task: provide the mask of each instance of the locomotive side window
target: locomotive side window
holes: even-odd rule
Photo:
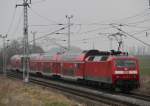
[[[106,61],[108,58],[108,56],[95,56],[93,60],[94,61]]]
[[[103,56],[101,59],[101,61],[106,61],[108,58],[108,56]]]
[[[94,61],[101,61],[101,58],[103,57],[99,56],[95,56],[94,59]]]
[[[88,60],[91,61],[93,61],[94,57],[95,56],[90,56]]]
[[[121,67],[136,67],[136,64],[134,60],[116,60],[116,66]]]

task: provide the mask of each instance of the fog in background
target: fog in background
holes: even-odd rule
[[[73,15],[73,18],[71,18],[71,23],[73,24],[71,27],[71,46],[77,46],[83,49],[92,49],[92,48],[104,50],[109,50],[110,48],[117,49],[117,43],[114,37],[111,44],[109,38],[108,40],[108,35],[119,32],[115,27],[114,29],[110,23],[120,28],[124,31],[132,35],[132,34],[139,39],[145,42],[150,44],[150,13],[148,0],[32,0],[32,4],[28,10],[29,14],[29,37],[32,41],[32,36],[31,31],[36,31],[36,38],[37,38],[57,30],[67,25],[67,20],[66,15]],[[0,31],[1,34],[8,34],[8,39],[12,40],[15,39],[20,40],[23,35],[23,8],[19,7],[15,8],[15,5],[23,2],[23,0],[0,0]],[[67,28],[64,30],[58,32],[62,34],[54,34],[50,35],[45,38],[36,41],[36,45],[40,45],[47,51],[54,46],[58,45],[67,46]],[[149,48],[143,44],[136,40],[128,36],[123,37],[124,41],[124,50],[133,50],[138,52],[138,48],[144,48],[144,52],[149,52]],[[1,48],[3,43],[0,42]],[[121,24],[123,26],[117,26]],[[62,24],[64,25],[57,25]]]

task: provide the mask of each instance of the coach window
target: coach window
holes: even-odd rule
[[[80,69],[80,63],[78,63],[74,64],[74,65],[77,70]]]
[[[79,70],[80,66],[80,63],[77,63],[77,67]]]

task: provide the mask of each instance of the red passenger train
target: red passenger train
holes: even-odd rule
[[[122,90],[132,90],[137,88],[140,86],[139,79],[139,68],[138,61],[135,57],[131,56],[128,56],[128,54],[123,52],[117,51],[118,52],[113,51],[109,52],[105,52],[97,50],[87,50],[89,51],[84,51],[76,53],[66,52],[62,53],[50,54],[44,54],[46,53],[40,54],[31,54],[30,57],[30,72],[33,73],[52,76],[56,76],[62,78],[78,81],[84,81],[92,83],[97,83],[97,85],[109,85],[113,88],[119,88]],[[16,70],[21,71],[22,67],[22,55],[16,55],[11,58],[11,66],[13,70]]]

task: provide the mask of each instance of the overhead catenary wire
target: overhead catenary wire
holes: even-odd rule
[[[150,47],[150,44],[147,43],[142,40],[139,39],[132,35],[127,33],[128,32],[122,31],[124,33],[129,36],[142,43],[145,45]]]
[[[59,31],[63,30],[69,26],[65,26],[67,27],[64,27],[58,30],[52,32],[41,37],[34,39],[37,40],[41,40],[41,39],[53,34],[55,34]],[[92,31],[98,31],[100,29],[102,28],[97,28],[96,30],[92,30],[84,32],[82,33],[88,33]],[[74,40],[72,41],[76,41],[78,40]],[[91,38],[90,36],[89,40]],[[62,47],[64,48],[63,45]],[[106,29],[105,27],[104,29]],[[92,38],[94,38],[93,36]],[[30,42],[32,42],[31,40]],[[73,23],[73,25],[74,25],[74,24]],[[55,43],[56,45],[56,42]],[[60,46],[60,45],[59,44],[59,46]],[[66,47],[65,46],[65,48],[66,48]],[[97,30],[97,29],[98,29],[98,30]]]
[[[11,21],[8,28],[7,33],[8,35],[11,29],[15,18],[16,12],[16,8],[14,8],[14,9]]]
[[[81,39],[71,40],[74,42],[83,41],[96,39],[102,36],[96,36],[94,37],[89,37]],[[108,35],[113,33],[97,33],[95,34],[104,35]]]
[[[146,8],[146,9],[143,10],[143,11],[136,14],[132,16],[127,17],[117,20],[113,20],[113,22],[119,22],[123,21],[123,23],[126,19],[127,20],[135,18],[140,17],[146,14],[146,15],[149,14],[144,12],[148,11],[150,10]]]
[[[150,18],[149,18],[147,19],[146,19],[134,22],[128,23],[126,24],[137,24],[144,23],[150,21]]]
[[[141,29],[150,28],[150,26],[145,27],[141,26],[133,25],[123,24],[124,26],[129,27]]]
[[[136,31],[131,34],[134,35],[144,33],[150,30],[150,27],[139,27],[139,28],[143,28],[141,29],[145,28],[143,29],[145,30]],[[138,27],[135,26],[124,24],[122,25],[133,27],[138,28]],[[129,33],[129,32],[128,31],[128,33]]]
[[[84,41],[89,40],[95,39],[100,37],[101,36],[97,36],[95,37],[91,37],[80,39],[72,40],[72,42]]]
[[[112,27],[105,27],[101,28],[94,28],[96,29],[85,31],[77,34],[85,34],[90,33],[104,29],[107,30],[105,29],[110,29]]]
[[[73,35],[78,34],[83,35],[81,34],[86,34],[91,33],[102,30],[104,29],[104,30],[112,28],[109,26],[108,26],[109,24],[105,24],[105,26],[107,25],[108,27],[103,27],[96,28],[94,29],[81,32],[81,28],[84,28],[82,27],[83,25],[82,24],[78,24],[74,23],[76,24],[70,24],[74,26],[79,26],[79,30],[76,32],[72,33]],[[35,27],[33,26],[38,27],[46,27],[50,25],[48,24],[44,25],[45,24],[41,25],[30,25],[32,28],[32,26]],[[57,24],[49,24],[51,25],[59,25]],[[66,24],[58,24],[61,25],[68,25]],[[40,33],[44,33],[46,32],[42,32]],[[104,24],[103,23],[103,25],[104,25]]]
[[[32,5],[38,4],[46,1],[47,0],[40,0],[32,2]]]
[[[132,38],[144,44],[145,45],[150,47],[150,44],[147,43],[142,40],[139,39],[133,35],[130,34],[117,27],[112,25],[112,27],[118,30]]]
[[[129,27],[141,29],[149,28],[149,26],[145,27],[136,25],[133,25],[121,23],[122,24],[118,23],[113,23],[111,24],[120,26],[121,24],[122,27],[126,26],[124,27]],[[109,23],[109,25],[110,25],[110,24]]]
[[[140,31],[133,33],[132,35],[140,34],[150,30],[150,28]]]
[[[143,15],[146,15],[147,17],[147,14],[150,14],[150,13],[146,13],[146,11],[149,11],[149,9],[144,9],[143,11],[131,16],[119,19],[111,20],[110,19],[109,23],[107,22],[106,21],[106,20],[100,22],[90,23],[92,25],[97,25],[95,24],[100,25],[108,25],[110,23],[114,23],[113,22],[117,23],[120,22],[118,23],[128,21],[129,19],[133,19],[139,17],[143,17]],[[106,24],[101,24],[104,23]]]
[[[37,11],[33,10],[33,8],[29,8],[31,11],[33,13],[39,17],[49,22],[52,22],[56,24],[60,24],[59,23],[55,21],[44,16],[38,13]]]
[[[130,33],[132,35],[137,35],[144,33],[144,34],[148,32],[146,31],[150,31],[150,27],[146,26],[148,27],[137,27],[136,25],[132,25],[122,24],[122,26],[124,26],[136,28],[140,28],[141,30],[141,28],[145,30],[136,31],[132,32],[127,32]],[[119,25],[118,26],[121,24],[116,24],[112,23],[115,25]],[[141,37],[143,36],[142,34]],[[138,36],[138,37],[139,37],[140,36]]]
[[[14,9],[11,20],[9,24],[8,29],[6,34],[8,35],[11,29],[15,18],[16,12],[16,7],[14,7]],[[16,4],[18,0],[16,0],[15,3]]]
[[[15,35],[18,29],[20,24],[21,24],[21,20],[23,12],[22,11],[19,17],[18,21],[14,30],[12,34],[13,35]]]
[[[103,28],[97,28],[97,30],[95,29],[94,30],[89,30],[89,31],[81,32],[81,33],[79,33],[81,29],[78,31],[78,34],[87,34],[87,33],[92,33],[92,32],[98,31],[98,30],[103,29]],[[108,25],[108,24],[91,23],[91,24],[77,24],[77,25],[82,25],[83,27],[84,25],[91,25],[92,26],[93,25],[99,26],[99,25]],[[41,18],[43,17],[44,20],[46,18],[47,21],[50,21],[49,19],[43,16]],[[48,25],[41,25],[41,26],[48,26]],[[51,25],[57,25],[57,24],[51,24]],[[138,15],[137,16],[140,16],[144,14]],[[35,25],[35,26],[38,26],[38,25]],[[31,7],[30,9],[32,9]],[[106,28],[104,28],[105,30]],[[53,32],[52,34],[54,34]],[[39,13],[40,16],[41,16]],[[74,25],[76,25],[74,24]],[[143,13],[144,13],[144,12]],[[135,16],[136,17],[136,16]],[[34,25],[33,26],[34,26]],[[39,26],[40,26],[40,25]]]
[[[39,40],[43,38],[56,33],[69,27],[67,26],[65,27],[63,27],[50,33],[44,35],[35,39],[35,40]],[[29,41],[32,42],[33,42],[33,40]]]
[[[72,25],[77,26],[81,26],[79,27],[84,26],[108,26],[110,24],[104,24],[94,23],[90,24],[90,23],[85,24],[79,23],[75,23]],[[47,27],[51,26],[64,25],[68,25],[63,23],[59,23],[57,24],[32,24],[28,26],[33,27]]]
[[[31,27],[46,27],[59,25],[65,25],[63,24],[36,24],[38,25],[35,24],[33,25],[28,25]]]
[[[53,41],[49,43],[51,43],[56,45],[67,50],[67,47],[60,44],[55,41],[57,40],[53,38],[51,39],[48,38],[44,40]]]

